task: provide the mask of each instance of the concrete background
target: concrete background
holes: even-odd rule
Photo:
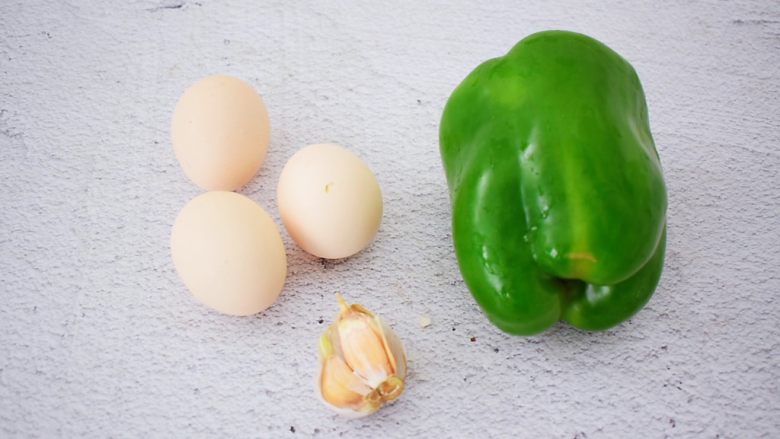
[[[119,2],[0,1],[0,437],[505,437],[776,437],[780,428],[780,305],[777,301],[780,234],[780,3],[771,1],[693,2],[428,2],[221,2],[180,0]],[[445,99],[461,79],[482,60],[501,55],[525,35],[552,27],[589,33],[624,55],[638,70],[648,97],[651,121],[669,188],[669,243],[664,278],[649,306],[629,322],[604,334],[585,334],[562,325],[539,337],[507,337],[486,322],[460,279],[450,241],[448,197],[437,148],[437,127]],[[386,212],[380,233],[371,248],[343,262],[325,262],[302,253],[283,231],[291,271],[281,300],[264,314],[244,319],[218,315],[195,303],[174,274],[168,248],[169,230],[179,209],[200,191],[181,173],[169,143],[169,119],[177,98],[190,83],[214,72],[231,74],[251,82],[264,96],[272,118],[272,140],[266,164],[254,181],[241,191],[264,206],[278,220],[274,190],[283,164],[299,147],[316,142],[339,142],[359,153],[375,171],[384,191]],[[312,391],[317,339],[337,310],[333,294],[337,290],[391,321],[407,347],[411,372],[403,399],[371,418],[347,422],[322,407]],[[421,313],[430,315],[434,324],[424,329],[417,322]]]

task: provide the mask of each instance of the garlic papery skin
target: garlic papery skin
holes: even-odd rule
[[[385,404],[397,399],[404,390],[404,380],[407,372],[405,352],[398,336],[378,317],[360,305],[356,304],[348,305],[341,295],[337,294],[340,308],[340,312],[334,323],[330,325],[320,339],[319,348],[320,372],[318,382],[318,393],[325,403],[340,413],[352,417],[361,417],[375,412]]]

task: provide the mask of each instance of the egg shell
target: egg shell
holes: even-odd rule
[[[194,297],[207,306],[224,314],[243,316],[257,313],[271,306],[277,299],[283,288],[287,271],[287,263],[285,249],[276,224],[263,208],[245,196],[231,192],[216,191],[205,193],[193,199],[181,210],[173,226],[171,236],[171,252],[176,271]]]
[[[383,203],[380,187],[374,174],[361,159],[344,147],[334,144],[314,144],[301,149],[289,159],[281,174],[277,190],[279,209],[285,227],[292,238],[306,252],[322,258],[335,259],[348,257],[364,249],[374,238],[379,228],[383,212]]]
[[[229,76],[219,75],[204,78],[187,89],[177,103],[171,122],[171,141],[177,158],[186,175],[197,185],[206,190],[235,190],[248,183],[261,167],[266,155],[269,141],[270,125],[267,109],[262,99],[249,84]]]

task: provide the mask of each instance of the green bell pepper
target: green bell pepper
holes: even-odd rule
[[[465,283],[489,319],[500,329],[511,334],[530,335],[542,332],[561,319],[582,330],[604,330],[629,319],[650,300],[664,267],[666,192],[659,159],[650,131],[645,97],[636,72],[625,59],[601,43],[584,35],[561,31],[545,31],[524,38],[504,56],[481,63],[454,91],[444,109],[440,129],[440,151],[450,192],[454,248]]]

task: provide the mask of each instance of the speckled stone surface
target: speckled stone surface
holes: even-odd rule
[[[771,1],[693,2],[447,2],[266,2],[158,1],[0,1],[0,437],[516,437],[605,438],[646,437],[776,437],[780,428],[780,256],[780,3]],[[486,322],[461,281],[451,247],[448,194],[438,154],[437,127],[444,102],[457,83],[482,60],[501,55],[526,34],[552,27],[585,32],[613,47],[635,66],[645,86],[652,125],[669,189],[669,241],[665,272],[652,302],[632,320],[606,333],[586,334],[562,325],[539,337],[520,338],[504,335]],[[365,251],[345,261],[325,262],[302,253],[283,231],[289,259],[289,278],[281,300],[264,314],[248,318],[223,317],[194,302],[176,277],[168,251],[169,230],[179,209],[200,191],[180,171],[169,142],[169,118],[179,94],[193,81],[212,73],[228,73],[249,81],[264,95],[273,125],[270,151],[261,173],[242,192],[265,207],[278,222],[274,188],[284,163],[300,146],[335,141],[355,150],[375,171],[385,196],[385,217],[376,241]],[[322,407],[312,391],[317,339],[337,310],[333,294],[338,291],[385,316],[406,343],[411,372],[403,399],[374,417],[347,422]],[[420,328],[421,314],[430,315],[433,324]]]

